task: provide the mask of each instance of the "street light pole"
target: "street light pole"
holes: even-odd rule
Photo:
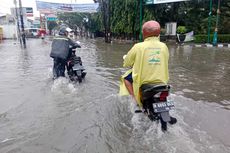
[[[217,11],[216,24],[214,35],[213,40],[213,45],[216,45],[218,40],[218,25],[219,21],[220,9],[220,0],[218,0],[218,6]]]
[[[212,0],[210,0],[210,8],[208,22],[208,43],[210,43],[210,35],[211,23],[212,9]]]

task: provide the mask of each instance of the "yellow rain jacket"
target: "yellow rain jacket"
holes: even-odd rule
[[[124,60],[123,66],[126,67],[132,67],[132,69],[130,70],[123,75],[121,80],[120,91],[120,95],[127,95],[128,93],[126,88],[123,82],[124,77],[128,75],[131,71],[132,70],[133,86],[135,96],[139,105],[142,106],[141,102],[140,101],[139,88],[140,88],[142,84],[147,84],[162,83],[167,84],[169,79],[168,68],[168,64],[169,54],[167,46],[163,43],[159,41],[159,37],[148,37],[143,42],[135,44],[128,53]]]

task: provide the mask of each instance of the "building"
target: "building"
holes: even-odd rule
[[[31,28],[32,24],[31,19],[28,19],[28,17],[33,17],[33,13],[32,15],[33,12],[30,10],[33,8],[23,7],[22,8],[22,12],[24,27],[27,28]],[[13,18],[18,18],[16,17],[18,14],[19,19],[20,17],[20,9],[18,8],[11,8],[11,14],[15,17]],[[21,20],[19,20],[19,24],[21,28]],[[16,11],[17,9],[17,13]]]
[[[19,8],[11,8],[11,14],[13,15],[7,14],[0,14],[0,26],[2,30],[3,36],[3,38],[8,39],[16,39],[17,37],[17,32],[18,34],[17,27],[19,26],[20,30],[21,28],[21,21],[19,20],[20,18],[20,13]],[[28,17],[33,17],[33,12],[32,8],[28,7],[24,7],[23,9],[22,7],[22,12],[23,18],[24,28],[30,28],[34,27],[34,21]],[[17,22],[17,14],[18,16],[18,23]],[[17,13],[16,11],[17,9]],[[18,25],[16,24],[20,24]],[[37,24],[36,26],[38,26]]]
[[[35,17],[35,19],[33,21],[33,28],[41,28],[40,21],[40,17]]]
[[[15,39],[17,35],[17,30],[15,24],[16,19],[11,15],[9,14],[1,14],[0,17],[0,26],[2,30],[3,35],[2,38],[7,38],[8,40],[8,38],[12,39],[13,38]]]

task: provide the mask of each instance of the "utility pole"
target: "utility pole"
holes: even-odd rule
[[[20,16],[21,23],[21,27],[22,33],[21,31],[22,35],[21,34],[22,38],[24,48],[26,48],[26,43],[25,36],[24,23],[23,18],[22,5],[21,0],[19,0],[19,4]]]
[[[21,45],[22,45],[22,43],[20,33],[19,21],[17,20],[19,19],[18,16],[18,11],[17,4],[17,0],[14,0],[15,8],[16,21],[17,27],[17,40],[19,40]]]
[[[212,9],[212,0],[210,0],[210,8],[208,22],[208,43],[210,43],[210,35],[211,23]]]
[[[220,0],[218,0],[218,6],[217,11],[216,24],[214,35],[213,40],[213,45],[217,45],[218,39],[218,27],[220,12]]]

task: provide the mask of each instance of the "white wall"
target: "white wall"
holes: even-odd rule
[[[16,26],[11,24],[12,25],[0,25],[3,29],[3,38],[12,39],[16,38],[17,35]]]
[[[177,23],[175,22],[170,22],[165,24],[166,30],[166,35],[176,36],[174,35],[176,35]]]

